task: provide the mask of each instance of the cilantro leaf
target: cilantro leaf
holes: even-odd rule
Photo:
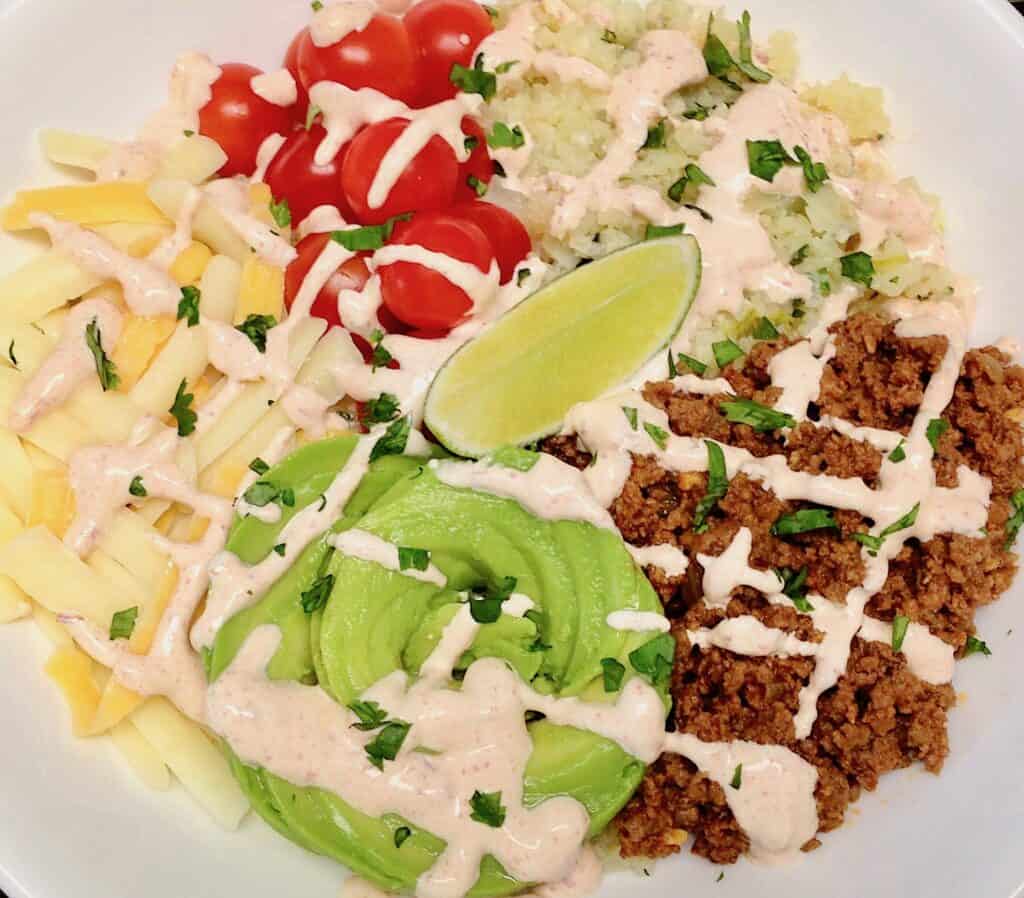
[[[179,436],[184,437],[194,432],[198,416],[191,408],[195,395],[186,392],[186,380],[182,379],[169,412],[175,419],[177,423],[177,431]]]
[[[411,430],[411,420],[407,417],[397,420],[389,425],[384,435],[380,437],[372,449],[369,461],[372,463],[383,457],[390,455],[399,455],[404,454]]]
[[[709,176],[697,165],[689,162],[684,169],[684,175],[670,186],[667,193],[668,197],[675,202],[682,202],[686,189],[690,184],[699,185],[717,186],[713,179]]]
[[[399,567],[401,571],[412,569],[420,571],[425,571],[429,568],[431,554],[428,550],[410,547],[398,547],[398,553]]]
[[[668,432],[662,428],[649,422],[644,422],[644,429],[649,436],[662,451],[666,449],[669,436]]]
[[[377,398],[369,400],[363,405],[360,414],[360,422],[369,429],[376,424],[391,423],[400,413],[400,407],[396,396],[383,391]]]
[[[838,529],[833,512],[827,509],[815,508],[806,508],[782,516],[776,520],[771,529],[772,536],[785,537],[823,529]]]
[[[672,636],[667,633],[663,633],[638,648],[629,655],[630,664],[636,672],[649,678],[655,686],[665,686],[669,683],[675,656],[676,643]]]
[[[334,585],[335,578],[333,574],[325,574],[317,578],[309,589],[302,592],[300,598],[300,603],[304,613],[311,614],[325,607]]]
[[[730,423],[746,424],[759,432],[769,432],[784,428],[791,428],[796,426],[796,420],[791,416],[748,399],[738,397],[720,403],[720,409]]]
[[[679,374],[675,359],[674,358],[670,347],[667,354],[668,374],[670,378],[675,378]]]
[[[974,654],[981,654],[985,656],[991,656],[992,652],[986,642],[971,634],[967,639],[963,654],[964,659]]]
[[[941,418],[937,418],[930,421],[927,426],[926,433],[927,439],[933,450],[933,452],[937,452],[941,438],[950,428],[949,422]]]
[[[476,623],[483,624],[495,623],[501,616],[503,603],[510,598],[517,585],[517,577],[506,576],[499,584],[489,586],[483,589],[471,591],[469,595],[469,605],[472,618]]]
[[[646,227],[644,241],[668,237],[677,236],[683,233],[685,228],[685,224],[679,224],[664,226],[660,226],[649,223]]]
[[[359,719],[359,723],[353,724],[353,728],[365,732],[381,728],[387,720],[387,712],[381,708],[377,702],[357,700],[347,706]]]
[[[93,356],[97,373],[101,387],[104,392],[114,389],[119,385],[120,379],[114,364],[108,357],[102,345],[102,336],[98,326],[98,318],[93,318],[91,322],[86,326],[85,333],[86,344]]]
[[[282,229],[290,227],[292,223],[292,214],[288,200],[285,198],[278,201],[271,200],[269,207],[270,213],[275,223]]]
[[[623,406],[622,410],[632,430],[637,432],[638,428],[638,415],[636,407],[629,407]]]
[[[1013,512],[1006,522],[1005,529],[1006,536],[1005,549],[1008,551],[1013,545],[1022,526],[1024,526],[1024,489],[1019,489],[1012,494],[1011,499],[1011,505]]]
[[[488,793],[482,793],[476,790],[470,800],[470,806],[472,810],[471,819],[482,824],[495,828],[502,828],[506,819],[506,810],[501,803],[502,792]]]
[[[666,119],[660,119],[657,124],[649,128],[647,134],[645,141],[640,149],[657,149],[666,147]]]
[[[525,135],[520,125],[515,125],[511,127],[503,122],[499,121],[494,123],[491,133],[487,137],[487,144],[493,148],[519,148],[525,145]]]
[[[876,556],[887,538],[896,533],[914,526],[920,509],[920,503],[917,503],[911,510],[895,522],[882,530],[878,536],[862,533],[851,534],[853,539],[867,547],[871,556]]]
[[[872,257],[865,252],[859,251],[840,257],[842,275],[848,279],[870,288],[872,286],[875,270]]]
[[[286,543],[281,543],[273,546],[273,551],[280,556],[283,557],[285,556],[287,548]]]
[[[145,487],[141,476],[135,476],[132,480],[129,489],[130,495],[141,498],[149,495]]]
[[[680,352],[677,357],[678,361],[686,365],[692,372],[701,377],[707,372],[708,365],[690,356]]]
[[[613,658],[603,658],[600,663],[602,667],[604,691],[607,693],[614,693],[620,690],[626,670],[625,666],[617,660]]]
[[[201,293],[198,287],[192,286],[186,286],[181,288],[182,297],[177,307],[177,320],[186,320],[188,328],[198,326],[200,319],[200,305]]]
[[[267,481],[255,481],[245,492],[242,498],[247,504],[257,508],[262,508],[279,498],[281,492],[279,488],[273,484]]]
[[[789,260],[789,264],[791,267],[795,267],[803,263],[809,254],[810,250],[809,244],[804,244],[795,251]]]
[[[396,223],[407,221],[412,217],[411,212],[389,218],[384,224],[365,226],[331,232],[331,239],[351,252],[372,251],[380,249],[391,239]]]
[[[738,69],[745,75],[753,81],[759,83],[766,83],[772,80],[772,75],[754,64],[752,56],[752,42],[750,24],[751,19],[749,11],[744,11],[741,18],[737,23],[739,38],[739,60],[735,62]]]
[[[830,179],[825,165],[820,162],[815,163],[808,152],[801,145],[795,145],[794,153],[802,167],[807,185],[811,193],[817,193],[825,181]]]
[[[806,585],[809,572],[806,565],[796,572],[789,568],[777,568],[775,572],[782,582],[782,594],[791,599],[798,610],[807,614],[814,610],[813,605],[806,599],[807,591]]]
[[[794,165],[799,164],[784,148],[779,140],[746,140],[748,167],[751,174],[769,183],[773,182],[774,178],[785,165]]]
[[[733,340],[727,339],[725,340],[713,343],[712,348],[716,363],[719,368],[723,369],[734,361],[742,357],[745,353]]]
[[[256,456],[249,464],[248,469],[259,476],[262,476],[270,470],[270,466],[262,459]]]
[[[403,721],[390,721],[384,726],[373,740],[365,746],[365,751],[370,760],[377,768],[382,770],[384,761],[393,761],[397,756],[409,732],[411,725]]]
[[[756,324],[753,333],[754,338],[758,340],[773,340],[779,338],[780,333],[772,322],[766,317],[762,316]]]
[[[134,632],[139,612],[138,605],[133,607],[117,612],[112,616],[111,623],[109,630],[109,638],[114,641],[123,639],[125,640],[130,639]]]
[[[396,848],[399,848],[411,837],[412,833],[411,828],[403,826],[396,829],[394,833],[394,844]]]
[[[707,517],[720,500],[727,494],[729,486],[726,464],[723,450],[719,444],[709,440],[705,440],[708,456],[708,482],[706,494],[697,505],[694,514],[693,527],[695,533],[703,533],[708,530]]]
[[[247,336],[260,353],[266,353],[267,337],[267,332],[278,324],[275,316],[260,314],[249,314],[244,321],[234,328]]]
[[[464,93],[477,94],[483,97],[486,102],[496,95],[497,83],[496,74],[485,70],[483,66],[483,54],[478,54],[472,68],[465,67],[457,63],[453,64],[449,77],[450,82]]]
[[[903,644],[909,628],[910,622],[909,618],[901,615],[896,615],[893,621],[891,646],[894,652],[901,653]]]
[[[906,454],[904,446],[906,441],[901,440],[899,444],[888,456],[888,460],[894,463],[900,463],[906,459]]]

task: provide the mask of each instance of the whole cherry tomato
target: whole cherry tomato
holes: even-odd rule
[[[344,146],[329,164],[322,166],[315,165],[315,152],[327,134],[321,126],[314,126],[308,131],[301,129],[294,131],[287,139],[268,167],[264,181],[269,185],[275,200],[286,199],[291,209],[293,224],[297,225],[317,207],[323,205],[337,206],[346,219],[351,216],[340,182],[340,173],[348,145]]]
[[[411,8],[405,16],[404,23],[417,53],[418,67],[421,83],[420,103],[425,106],[434,104],[455,96],[457,89],[449,78],[453,65],[458,64],[469,67],[479,44],[494,31],[490,16],[480,4],[471,0],[425,0]]]
[[[484,194],[494,175],[494,166],[489,152],[484,129],[472,118],[467,116],[462,119],[461,129],[466,136],[467,145],[472,147],[471,155],[466,161],[460,164],[455,197],[455,203],[468,202],[476,199]]]
[[[330,327],[343,326],[338,309],[338,295],[343,290],[362,291],[370,275],[364,256],[355,256],[344,263],[333,273],[319,292],[310,310],[310,315],[325,320]],[[298,256],[287,268],[285,274],[285,306],[290,310],[309,272],[330,240],[330,234],[310,234],[297,245]]]
[[[257,152],[265,139],[273,133],[290,134],[293,124],[293,110],[272,104],[257,95],[251,88],[252,78],[263,73],[255,67],[238,63],[229,63],[221,66],[222,74],[212,86],[212,99],[199,111],[200,133],[215,140],[229,157],[220,171],[221,176],[251,175],[256,167]]]
[[[532,247],[530,236],[525,227],[515,215],[498,205],[477,200],[455,206],[451,211],[451,215],[471,221],[478,226],[488,238],[494,250],[501,272],[501,283],[507,283],[512,279],[517,265],[529,255]]]
[[[383,160],[391,147],[410,124],[407,119],[395,118],[365,127],[351,142],[342,167],[341,182],[348,204],[358,221],[364,224],[380,224],[397,215],[409,212],[441,209],[451,205],[454,196],[459,167],[454,151],[440,136],[434,135],[400,174],[381,205],[371,208],[369,194]]]
[[[298,45],[297,58],[301,81],[307,92],[319,81],[331,81],[343,84],[352,89],[371,88],[413,106],[419,93],[414,49],[401,19],[385,14],[375,14],[363,30],[352,31],[337,43],[326,47],[318,47],[308,32]]]
[[[417,263],[400,261],[379,268],[383,302],[388,309],[402,321],[429,336],[445,331],[462,321],[473,309],[473,299],[441,273]],[[416,245],[472,265],[486,273],[495,261],[494,253],[486,236],[479,227],[466,219],[442,212],[425,212],[417,214],[411,221],[396,225],[391,244]]]

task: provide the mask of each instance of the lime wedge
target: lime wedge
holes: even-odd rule
[[[699,245],[691,235],[648,241],[623,249],[560,278],[530,296],[456,353],[439,373],[426,400],[425,423],[446,448],[466,457],[479,457],[504,446],[524,444],[556,432],[571,406],[595,398],[626,380],[670,341],[686,317],[700,283],[701,261]]]

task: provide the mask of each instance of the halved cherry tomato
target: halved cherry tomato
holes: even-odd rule
[[[450,74],[454,63],[470,67],[475,52],[480,42],[494,31],[490,16],[482,6],[473,0],[424,0],[411,8],[405,15],[404,22],[417,54],[421,87],[420,101],[425,107],[456,96],[457,88],[450,82]]]
[[[302,83],[308,92],[319,81],[335,81],[352,89],[371,88],[413,106],[419,92],[414,49],[402,21],[394,16],[377,13],[363,30],[351,32],[339,42],[327,47],[318,47],[308,33],[301,41],[297,53],[299,71]]]
[[[451,215],[471,221],[479,227],[488,238],[494,250],[501,272],[501,280],[503,284],[509,282],[513,276],[517,265],[529,255],[532,245],[529,234],[524,226],[516,216],[502,207],[478,200],[455,206],[451,211]]]
[[[370,207],[368,197],[382,160],[394,143],[410,124],[407,119],[395,118],[365,127],[351,142],[342,168],[341,183],[348,203],[358,221],[365,224],[379,224],[394,216],[408,212],[443,209],[450,205],[454,196],[459,167],[454,151],[440,136],[434,135],[399,176],[383,204],[375,208]]]
[[[462,288],[455,285],[439,272],[413,262],[396,262],[379,268],[383,302],[388,309],[404,322],[423,332],[438,332],[447,330],[460,322],[472,309],[473,301]],[[430,250],[473,265],[483,272],[488,272],[495,259],[490,243],[481,229],[470,221],[443,212],[421,212],[410,221],[396,226],[391,244],[418,245]]]
[[[293,110],[272,104],[255,94],[251,87],[252,77],[262,74],[258,68],[239,63],[229,63],[221,66],[222,74],[212,87],[212,99],[199,111],[200,133],[215,140],[227,154],[228,160],[220,171],[221,176],[250,175],[255,170],[257,153],[264,140],[273,133],[290,134],[293,124]]]
[[[343,290],[361,291],[370,277],[370,273],[363,255],[348,259],[332,274],[318,294],[310,310],[310,315],[325,320],[330,327],[343,326],[338,309],[338,293]],[[303,239],[297,246],[298,257],[287,267],[285,274],[285,306],[290,310],[310,270],[331,238],[329,234],[312,234]]]
[[[484,129],[472,118],[467,116],[462,119],[461,128],[467,139],[475,142],[470,157],[464,162],[460,164],[455,196],[455,202],[460,203],[477,199],[490,183],[494,175],[494,166],[489,152]]]
[[[340,173],[348,145],[344,146],[329,164],[322,166],[316,165],[314,160],[315,152],[327,134],[321,126],[314,126],[308,131],[301,129],[293,131],[268,167],[264,181],[269,185],[275,200],[287,199],[291,210],[293,225],[298,225],[315,208],[321,205],[337,206],[347,220],[351,215],[341,187]]]
[[[286,53],[284,60],[284,67],[289,71],[296,83],[298,94],[298,99],[293,109],[296,120],[305,123],[309,102],[308,92],[302,82],[298,62],[299,49],[304,39],[309,34],[309,29],[307,28],[299,32],[292,41]]]

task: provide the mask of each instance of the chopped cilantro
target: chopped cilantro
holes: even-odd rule
[[[474,192],[478,198],[482,198],[487,194],[488,188],[488,184],[475,176],[471,174],[467,176],[466,183]]]
[[[505,74],[510,71],[513,67],[519,63],[517,59],[503,62],[496,66],[495,70],[496,74]]]
[[[465,151],[471,153],[476,150],[480,143],[480,139],[475,136],[466,136],[463,142]]]
[[[780,334],[776,327],[768,318],[763,316],[759,320],[756,324],[753,333],[754,338],[758,340],[773,340],[779,338]]]
[[[531,273],[529,268],[524,268],[519,270],[516,274],[516,283],[517,287],[521,287],[526,279],[530,277]]]
[[[186,393],[186,380],[183,379],[178,388],[172,405],[168,413],[176,419],[178,436],[185,437],[194,432],[198,416],[196,412],[192,410],[191,406],[194,400],[194,394]]]
[[[125,640],[130,639],[134,632],[139,612],[138,605],[133,607],[117,612],[112,616],[109,632],[109,638],[114,641],[123,639]]]
[[[759,83],[766,83],[772,80],[772,75],[754,64],[752,56],[752,42],[750,24],[751,18],[748,11],[744,11],[741,18],[737,23],[739,38],[739,60],[735,62],[738,69],[745,75],[753,81]]]
[[[602,668],[604,691],[607,693],[614,693],[620,690],[626,670],[625,666],[620,662],[613,658],[603,658],[600,663]]]
[[[666,449],[669,436],[668,432],[662,428],[649,422],[644,422],[644,429],[657,446],[663,451]]]
[[[906,441],[901,440],[899,444],[888,456],[888,460],[894,463],[900,463],[906,459],[906,454],[904,446]]]
[[[807,185],[811,193],[817,193],[825,181],[830,179],[825,165],[820,162],[813,162],[809,153],[801,145],[795,145],[794,153],[802,167]]]
[[[319,0],[312,0],[311,5],[313,12],[319,12],[324,8],[324,4]]]
[[[488,793],[482,793],[476,790],[470,800],[470,806],[472,810],[471,819],[475,821],[493,828],[502,828],[506,819],[506,810],[501,803],[502,792]]]
[[[717,366],[722,369],[743,356],[745,352],[734,341],[727,339],[713,344],[712,348]]]
[[[986,642],[971,634],[967,639],[963,654],[964,659],[974,654],[981,654],[985,656],[991,656],[992,652]]]
[[[380,730],[375,738],[365,746],[365,751],[371,762],[379,769],[383,769],[384,761],[393,761],[397,756],[405,740],[411,725],[403,721],[390,721]]]
[[[376,701],[367,701],[357,700],[348,705],[348,709],[354,713],[359,719],[358,723],[352,725],[352,728],[365,732],[369,732],[380,728],[387,720],[387,713]]]
[[[302,592],[300,598],[300,603],[304,613],[311,614],[325,607],[328,599],[333,589],[335,576],[328,573],[318,577],[309,589]]]
[[[607,28],[603,30],[602,37],[602,41],[607,43],[611,43],[613,44],[617,42],[617,36],[615,32]]]
[[[660,226],[649,223],[646,227],[644,240],[650,240],[680,235],[684,232],[685,224],[679,224],[664,226]]]
[[[383,344],[384,335],[382,331],[378,329],[372,332],[370,339],[372,350],[372,355],[371,360],[372,370],[375,371],[379,368],[386,367],[392,362],[393,356]]]
[[[493,6],[487,4],[483,4],[484,9],[492,20],[495,21],[499,18],[499,13],[497,9]]]
[[[867,547],[871,556],[876,556],[885,540],[892,535],[915,525],[920,508],[920,503],[917,503],[911,510],[895,522],[883,529],[877,537],[869,534],[857,533],[852,535],[856,541]]]
[[[823,529],[838,529],[833,512],[829,510],[820,508],[806,508],[782,516],[776,520],[771,529],[772,536],[785,537]]]
[[[684,169],[684,175],[670,186],[668,190],[668,197],[675,202],[681,202],[686,189],[691,184],[698,185],[716,186],[715,182],[697,165],[689,162]]]
[[[930,421],[927,426],[926,431],[926,437],[934,452],[938,452],[939,444],[942,436],[949,430],[950,426],[949,422],[941,418],[937,418]]]
[[[732,779],[730,783],[730,787],[735,790],[739,790],[742,785],[742,771],[743,765],[741,763],[736,766]]]
[[[674,359],[671,347],[670,346],[667,355],[668,374],[670,378],[676,378],[679,374],[675,359]]]
[[[183,130],[183,135],[187,138],[194,136],[196,132],[190,129]]]
[[[452,66],[449,78],[450,82],[463,92],[482,96],[486,102],[495,96],[497,88],[497,81],[495,73],[489,72],[484,69],[484,62],[482,54],[478,54],[472,68],[466,67],[457,63]]]
[[[706,373],[708,365],[686,354],[680,353],[677,355],[678,361],[686,365],[695,374],[702,377]]]
[[[256,456],[249,464],[248,469],[259,476],[262,476],[270,470],[270,466],[262,459]]]
[[[290,227],[292,223],[292,214],[288,200],[286,198],[278,201],[271,200],[269,207],[270,214],[275,223],[282,229]]]
[[[795,267],[803,263],[809,254],[810,248],[809,244],[804,244],[796,250],[789,260],[789,264],[791,267]]]
[[[638,428],[638,413],[635,407],[622,406],[622,410],[632,430],[637,432]]]
[[[368,400],[364,405],[360,414],[360,422],[369,429],[376,424],[391,423],[400,413],[400,407],[396,395],[384,392],[374,399]]]
[[[760,140],[754,141],[746,140],[749,172],[755,176],[769,183],[773,182],[774,178],[785,165],[793,165],[798,164],[797,160],[790,156],[778,140]]]
[[[688,120],[699,121],[705,121],[709,116],[711,111],[710,107],[705,106],[699,102],[695,102],[693,109],[688,110],[683,113],[683,117]]]
[[[369,459],[370,463],[374,462],[383,457],[390,455],[402,455],[405,451],[411,429],[411,420],[406,417],[397,420],[390,425],[374,446]]]
[[[114,389],[119,385],[120,379],[114,364],[108,357],[102,345],[102,336],[98,326],[98,318],[93,318],[91,322],[86,326],[85,333],[86,344],[93,356],[97,373],[101,387],[104,392]]]
[[[648,129],[647,136],[641,148],[642,149],[657,149],[666,147],[666,123],[665,119],[660,119],[658,123]]]
[[[246,504],[258,508],[263,508],[280,497],[281,491],[277,486],[267,481],[260,480],[252,484],[245,492],[242,497]]]
[[[8,350],[8,356],[12,364],[16,368],[18,368],[18,363],[17,358],[14,351],[15,341],[12,339],[10,342]]]
[[[273,546],[273,551],[280,556],[283,557],[286,555],[287,547],[285,543],[281,543]]]
[[[865,252],[859,251],[840,257],[842,275],[848,279],[870,288],[872,286],[875,270],[872,257]]]
[[[1024,523],[1024,489],[1019,489],[1012,494],[1011,499],[1011,504],[1013,512],[1007,521],[1005,528],[1006,538],[1005,547],[1008,551],[1013,545],[1021,528]]]
[[[145,487],[141,476],[135,476],[130,483],[129,490],[130,495],[141,498],[148,497],[148,492]]]
[[[282,506],[291,507],[295,507],[295,496],[294,491],[291,487],[286,487],[281,490],[279,499]]]
[[[237,325],[235,329],[244,334],[253,344],[260,353],[266,353],[267,337],[267,332],[277,325],[277,321],[274,315],[254,314],[249,314],[242,324]]]
[[[493,148],[519,148],[525,144],[525,136],[520,124],[510,127],[506,123],[498,121],[494,125],[491,133],[487,138],[488,145]]]
[[[431,554],[428,550],[410,547],[398,547],[398,554],[399,567],[401,571],[412,569],[419,571],[425,571],[429,568]]]
[[[382,248],[391,238],[395,227],[397,223],[407,221],[412,217],[411,212],[389,218],[384,224],[358,227],[331,232],[332,240],[352,252],[371,251]]]
[[[708,456],[708,482],[706,494],[697,505],[694,514],[693,526],[696,533],[705,533],[708,528],[707,517],[720,500],[727,494],[729,486],[726,464],[723,450],[719,444],[709,440],[705,440]]]
[[[742,398],[735,398],[720,404],[720,409],[730,423],[746,424],[759,432],[769,432],[780,429],[796,427],[796,420],[791,416],[750,400]]]
[[[908,631],[910,623],[909,617],[898,615],[893,619],[892,634],[892,640],[891,644],[893,651],[898,653],[902,651],[902,647]]]
[[[807,599],[807,581],[809,572],[806,565],[796,572],[789,568],[777,568],[775,572],[782,582],[782,594],[791,599],[798,610],[804,613],[809,613],[814,610],[813,606]]]
[[[198,326],[200,319],[200,305],[201,293],[198,287],[192,286],[181,287],[181,297],[177,310],[177,320],[186,320],[188,328]]]
[[[411,828],[403,826],[396,829],[394,833],[394,844],[396,848],[401,848],[404,843],[411,837],[412,833]]]
[[[470,592],[469,597],[470,612],[474,621],[480,624],[488,624],[495,623],[501,616],[502,605],[510,598],[517,585],[517,577],[506,576],[499,584]]]
[[[655,686],[665,686],[669,682],[675,655],[676,644],[671,634],[663,633],[638,648],[629,655],[630,664],[636,672],[649,678]]]

